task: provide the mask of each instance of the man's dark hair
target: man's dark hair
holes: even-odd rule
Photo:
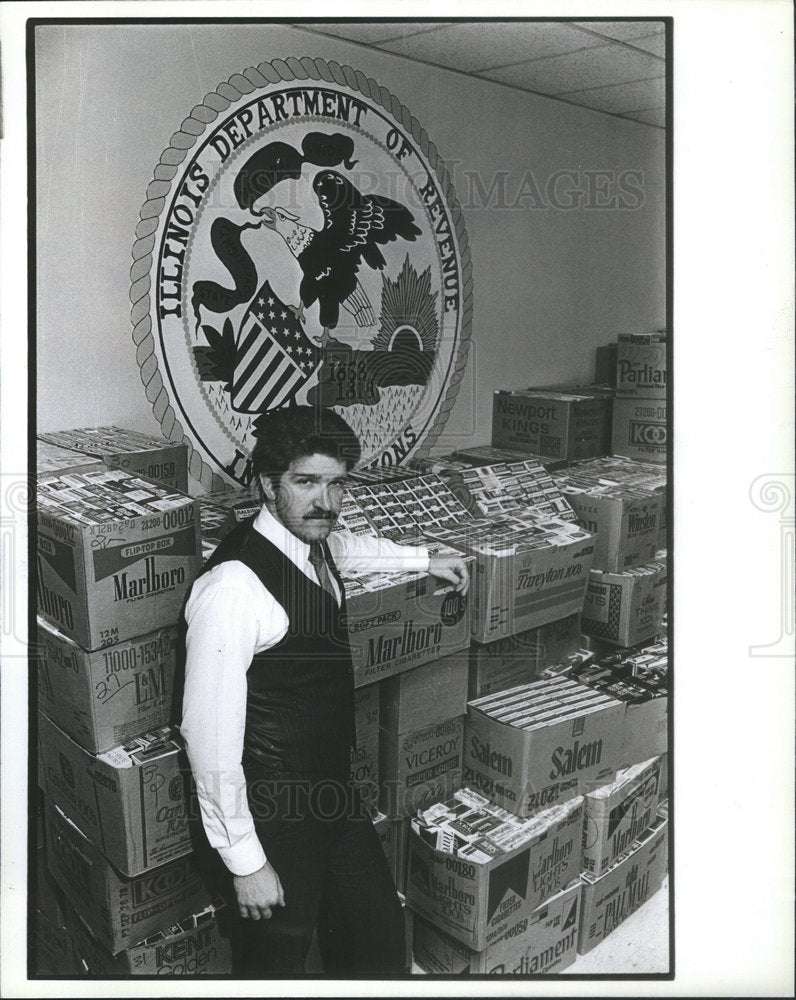
[[[258,418],[257,440],[251,454],[253,474],[258,478],[262,473],[268,476],[274,488],[278,487],[280,477],[295,459],[315,454],[322,454],[345,462],[348,471],[355,466],[361,457],[361,448],[358,438],[345,420],[332,410],[311,406],[294,406],[270,411]]]

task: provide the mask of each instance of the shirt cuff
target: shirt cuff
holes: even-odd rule
[[[429,552],[425,546],[402,546],[402,557],[405,569],[422,573],[428,572],[429,566]]]
[[[267,859],[256,832],[252,829],[252,832],[241,839],[234,846],[217,848],[220,858],[228,869],[233,875],[243,876],[252,874],[262,868]]]

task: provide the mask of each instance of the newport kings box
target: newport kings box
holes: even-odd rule
[[[667,344],[662,341],[644,343],[620,341],[617,345],[616,370],[616,392],[618,398],[654,399],[665,399],[667,386]]]
[[[565,482],[558,484],[577,516],[580,525],[595,535],[595,547],[592,568],[613,572],[619,572],[654,559],[658,546],[662,501],[660,497],[629,490],[607,490],[603,492],[583,492],[570,488]]]
[[[666,609],[667,567],[665,559],[657,559],[644,565],[619,573],[591,570],[585,596],[582,619],[582,629],[585,634],[620,647],[633,646],[656,635]]]
[[[517,848],[500,852],[488,862],[476,863],[435,848],[410,827],[407,881],[407,899],[413,910],[456,939],[476,951],[481,951],[499,940],[524,917],[529,917],[546,899],[571,883],[581,871],[581,845],[583,814],[582,797],[547,810],[538,816],[538,828]]]
[[[541,389],[527,389],[518,391],[498,390],[493,397],[492,446],[516,450],[525,450],[544,457],[574,459],[590,457],[605,454],[606,430],[610,423],[610,399]]]
[[[380,793],[379,810],[393,819],[409,816],[430,803],[449,796],[461,786],[463,720],[461,716],[408,732],[398,733],[380,728],[379,767]]]
[[[95,756],[76,743],[43,714],[39,712],[38,739],[39,761],[44,793],[102,850],[108,860],[125,875],[134,876],[188,853],[192,848],[189,832],[187,810],[189,800],[187,794],[188,765],[180,746],[172,739],[169,727],[144,735],[108,752]]]
[[[80,831],[56,805],[48,803],[47,858],[51,874],[64,893],[67,901],[87,924],[95,938],[113,954],[128,948],[179,919],[204,908],[210,903],[210,895],[191,854],[133,878],[123,876],[110,864],[96,845]]]
[[[580,877],[583,883],[578,953],[587,954],[660,888],[667,868],[667,820],[659,817],[654,825],[634,842],[633,846],[609,869],[599,877],[585,874]]]
[[[612,451],[615,455],[628,457],[637,461],[659,464],[666,464],[667,456],[668,426],[667,421],[667,405],[665,399],[617,398],[614,403],[612,441]]]
[[[175,703],[175,678],[177,651],[177,628],[167,628],[94,652],[84,650],[43,619],[38,618],[38,707],[78,743],[95,754],[107,751],[140,733],[174,721],[178,707]]]
[[[414,924],[413,958],[426,973],[454,975],[479,974],[506,975],[537,975],[563,971],[576,960],[579,924],[581,883],[576,879],[571,885],[552,896],[530,914],[520,918],[510,925],[503,935],[482,951],[473,950],[422,917],[416,917]]]
[[[37,595],[39,612],[85,649],[96,650],[177,622],[185,594],[201,565],[198,504],[187,496],[167,492],[167,488],[117,469],[45,478],[38,480]]]

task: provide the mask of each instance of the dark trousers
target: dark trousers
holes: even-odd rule
[[[404,920],[391,872],[375,831],[356,788],[348,783],[297,775],[270,776],[249,767],[246,771],[249,802],[256,828],[267,857],[282,882],[286,906],[275,906],[271,919],[238,918],[237,949],[237,974],[248,977],[289,977],[302,974],[315,927],[325,975],[338,978],[358,976],[387,977],[405,973]]]

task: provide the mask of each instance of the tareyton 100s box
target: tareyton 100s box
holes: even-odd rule
[[[117,469],[39,478],[37,489],[38,519],[37,552],[37,595],[39,612],[85,649],[94,650],[177,623],[184,596],[201,565],[198,503],[189,497]]]
[[[606,429],[610,421],[610,399],[582,393],[567,393],[551,390],[531,388],[517,391],[497,390],[493,399],[492,445],[517,450],[525,450],[544,457],[574,459],[591,457],[605,453]]]

